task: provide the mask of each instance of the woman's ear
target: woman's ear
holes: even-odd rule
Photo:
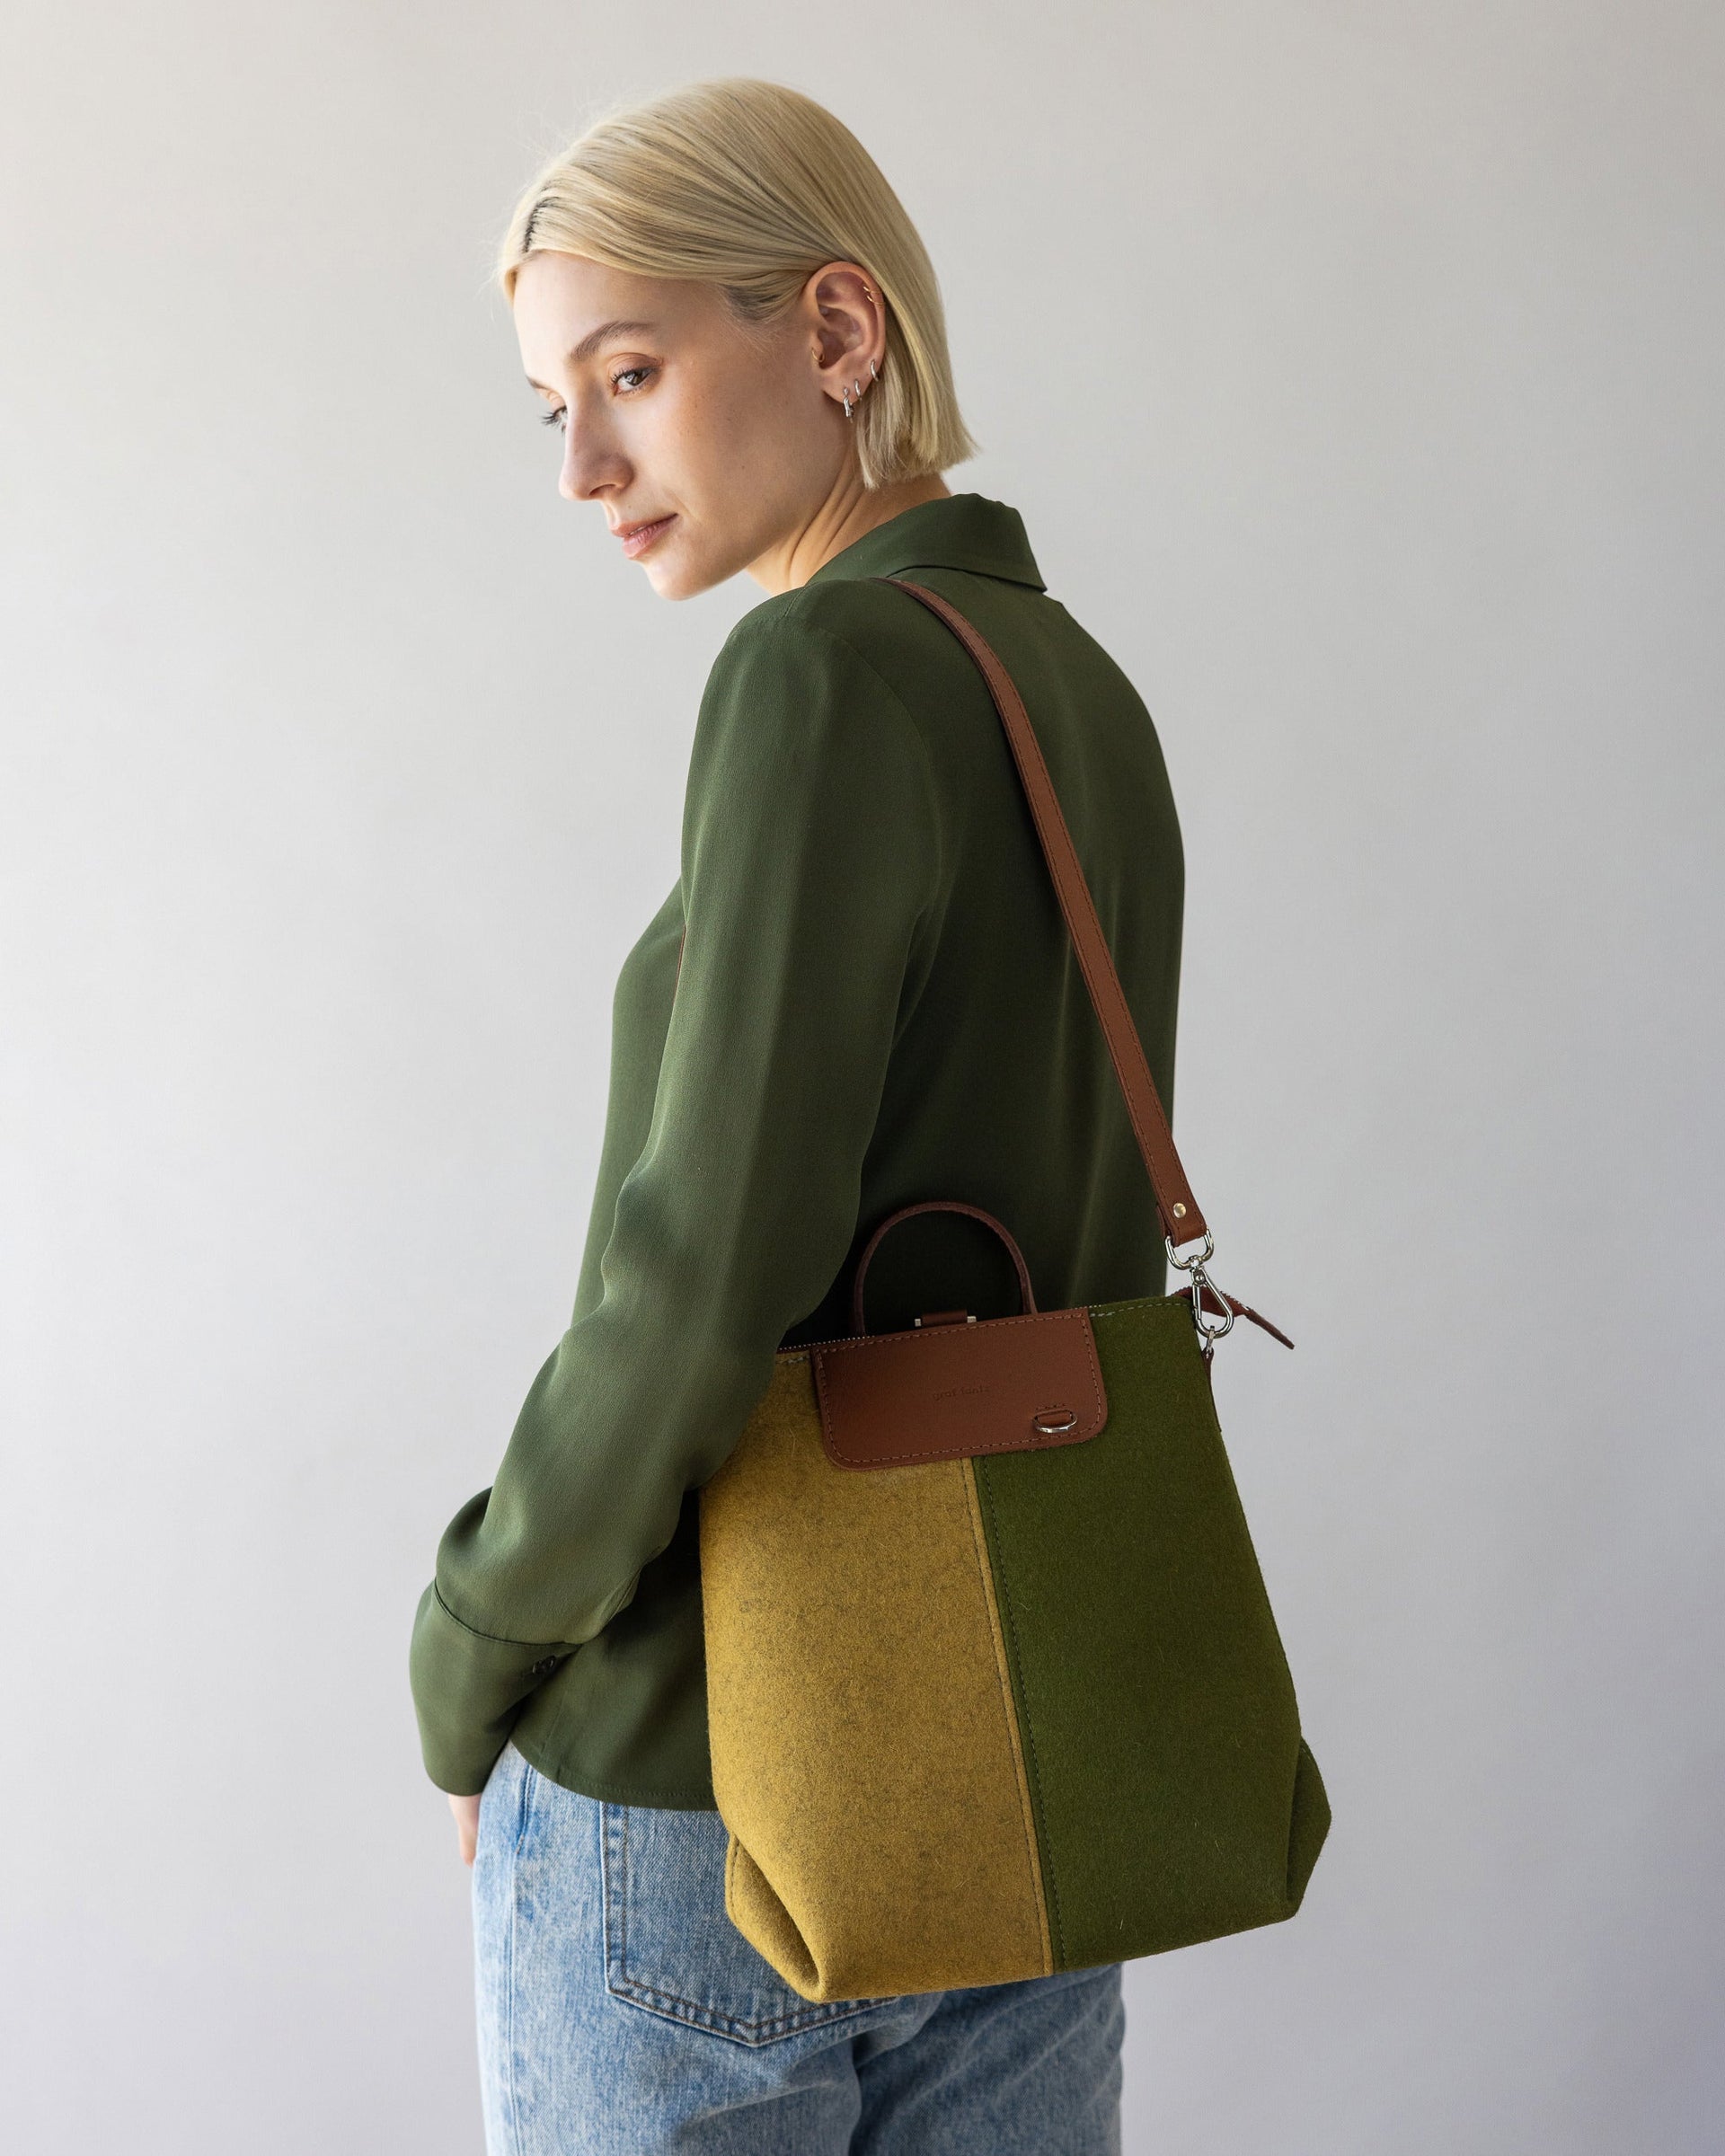
[[[847,393],[855,399],[867,391],[885,359],[885,306],[873,278],[854,263],[833,261],[813,274],[805,286],[802,298],[810,318],[816,369],[826,393],[839,402]]]

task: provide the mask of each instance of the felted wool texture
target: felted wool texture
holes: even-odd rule
[[[986,1560],[969,1498],[969,1463],[960,1460],[863,1471],[834,1468],[824,1453],[809,1356],[786,1351],[730,1458],[701,1491],[701,1550],[712,1784],[733,1842],[727,1868],[727,1907],[735,1924],[801,1996],[823,2001],[1008,1981],[1048,1971],[1037,1859],[1014,1749],[1011,1700],[990,1610]]]
[[[1054,1973],[1052,1938],[1048,1922],[1039,1849],[1039,1836],[1030,1784],[1009,1656],[1004,1633],[973,1461],[962,1461],[973,1533],[979,1556],[992,1640],[1004,1697],[1008,1703],[1007,1724],[1033,1878],[1041,1945],[1042,1973]]]
[[[1226,1455],[1187,1305],[1169,1296],[1091,1307],[1110,1409],[1108,1426],[1084,1445],[978,1458],[974,1463],[1040,1840],[1042,1875],[1057,1968],[1072,1968],[1159,1951],[1293,1915],[1329,1824],[1322,1780],[1301,1737],[1294,1690]]]

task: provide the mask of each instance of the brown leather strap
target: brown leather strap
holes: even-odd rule
[[[1207,1225],[1186,1178],[1089,889],[1028,713],[1013,680],[995,653],[967,617],[942,596],[905,578],[877,578],[907,591],[941,618],[965,646],[985,678],[1007,736],[1071,938],[1122,1090],[1129,1118],[1147,1170],[1164,1233],[1176,1247],[1208,1234]]]

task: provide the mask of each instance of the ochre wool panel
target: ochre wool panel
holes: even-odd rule
[[[824,2001],[1004,1981],[1051,1967],[1035,1842],[969,1460],[856,1472],[826,1458],[808,1355],[785,1350],[734,1453],[702,1491],[702,1569],[714,1797],[733,1838],[727,1874],[727,1908],[740,1931],[802,1996]]]

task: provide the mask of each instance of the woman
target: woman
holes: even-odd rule
[[[954,398],[937,284],[916,231],[871,159],[823,107],[775,84],[735,79],[692,86],[601,121],[540,177],[516,211],[500,264],[528,378],[562,436],[562,494],[597,508],[661,597],[686,598],[745,570],[767,595],[726,638],[702,698],[688,772],[679,875],[617,979],[608,1118],[572,1321],[530,1390],[493,1484],[455,1515],[415,1624],[411,1673],[429,1773],[450,1796],[474,1887],[483,2101],[493,2152],[697,2151],[810,2156],[831,2151],[1097,2156],[1118,2148],[1122,2011],[1118,1966],[973,1990],[813,2006],[784,1984],[724,1914],[725,1835],[708,1779],[696,1496],[734,1445],[784,1347],[847,1333],[854,1262],[877,1223],[919,1197],[962,1198],[1010,1225],[1045,1309],[1161,1291],[1165,1251],[1144,1170],[995,712],[975,666],[943,624],[880,577],[906,575],[953,600],[998,651],[1025,696],[1163,1100],[1170,1102],[1183,877],[1179,832],[1155,732],[1132,685],[1045,588],[1017,511],[942,480],[975,450]],[[886,1239],[868,1275],[870,1330],[898,1330],[936,1305],[1005,1316],[1020,1301],[1003,1246],[962,1215],[926,1214]]]

